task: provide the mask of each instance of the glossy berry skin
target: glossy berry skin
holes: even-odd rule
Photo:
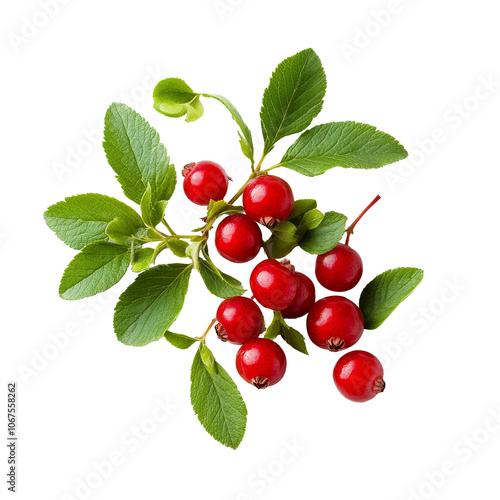
[[[257,337],[265,330],[265,321],[262,313],[258,305],[252,300],[248,298],[240,296],[226,299],[220,304],[217,310],[216,317],[218,323],[215,328],[219,339],[235,344],[241,345],[248,341]]]
[[[320,284],[329,290],[337,292],[343,292],[351,289],[355,287],[361,279],[363,272],[363,264],[360,255],[353,249],[349,246],[338,242],[337,246],[328,252],[317,257],[315,270],[317,278]]]
[[[365,351],[357,350],[345,354],[339,359],[334,368],[333,373],[333,378],[336,386],[343,396],[352,401],[359,402],[364,402],[372,399],[378,394],[384,391],[385,385],[383,378],[384,373],[383,368],[379,360],[371,354]]]
[[[310,338],[313,343],[322,348],[336,352],[350,347],[356,343],[362,335],[364,328],[364,322],[362,314],[358,306],[351,301],[344,297],[338,296],[331,296],[318,300],[311,309],[307,318],[307,330]]]
[[[315,288],[313,283],[309,277],[302,273],[296,272],[296,276],[299,280],[299,285],[296,294],[294,298],[287,308],[281,311],[282,317],[289,319],[293,319],[301,317],[307,314],[315,303]]]
[[[236,367],[238,372],[243,379],[257,388],[262,389],[276,384],[282,379],[285,373],[287,363],[285,354],[281,347],[275,342],[271,340],[263,338],[258,338],[245,343],[239,350],[236,357]]]
[[[258,264],[251,273],[250,280],[250,286],[255,299],[263,306],[269,309],[277,311],[281,311],[287,308],[293,300],[297,292],[300,280],[297,277],[295,272],[289,269],[276,260],[270,259],[266,259]]]
[[[293,193],[288,183],[281,178],[271,175],[261,175],[251,180],[247,185],[243,194],[243,205],[245,212],[251,219],[260,223],[268,227],[272,227],[289,216],[293,208],[294,202],[294,198]]]
[[[226,194],[228,189],[229,178],[223,168],[217,163],[210,161],[201,161],[196,163],[192,163],[185,166],[182,172],[184,177],[183,186],[184,191],[188,199],[195,204],[203,206],[207,206],[211,200],[218,201],[222,200]]]
[[[242,213],[227,216],[217,227],[215,238],[215,245],[220,255],[232,262],[241,263],[247,262],[256,257],[262,246],[262,234],[258,224]]]

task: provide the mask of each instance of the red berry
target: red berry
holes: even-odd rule
[[[310,338],[313,343],[322,348],[337,352],[352,346],[358,341],[362,334],[364,329],[364,322],[362,314],[358,306],[346,298],[339,296],[331,296],[318,300],[311,309],[307,318],[307,330]]]
[[[349,246],[339,242],[333,249],[326,253],[318,256],[316,260],[316,269],[315,267],[316,276],[320,284],[329,290],[337,292],[343,292],[351,289],[355,287],[361,279],[363,271],[363,264],[360,255],[353,249]]]
[[[243,206],[247,215],[252,219],[268,227],[274,227],[275,225],[288,217],[293,209],[294,201],[293,193],[288,183],[281,178],[271,175],[261,175],[251,180],[247,185],[243,194]]]
[[[197,163],[191,163],[185,166],[182,172],[184,179],[183,185],[184,191],[189,200],[198,205],[207,206],[211,200],[218,201],[223,199],[227,192],[229,179],[224,169],[217,163],[210,161],[201,161]]]
[[[286,357],[284,352],[278,344],[271,340],[263,338],[259,338],[246,342],[239,350],[236,357],[236,367],[238,372],[245,381],[252,384],[258,389],[262,389],[277,383],[283,378],[286,370]]]
[[[352,401],[359,402],[364,402],[373,398],[379,393],[383,392],[385,388],[385,383],[383,379],[384,372],[381,363],[376,357],[369,353],[361,350],[357,350],[344,354],[337,362],[333,371],[333,378],[336,385],[341,394]]]
[[[297,292],[300,280],[298,278],[293,268],[287,260],[279,262],[272,259],[266,259],[258,264],[251,273],[250,280],[250,286],[255,298],[262,306],[277,311],[285,310],[292,302]]]
[[[287,308],[281,311],[281,313],[284,318],[293,319],[301,317],[308,313],[314,304],[315,302],[315,288],[313,283],[309,277],[302,273],[297,272],[295,277],[299,278],[299,284],[297,292],[294,298]]]
[[[259,226],[252,220],[244,214],[235,214],[226,217],[218,226],[215,237],[215,244],[217,249],[221,256],[233,262],[242,263],[252,260],[258,253],[262,246],[262,235]]]
[[[219,339],[241,345],[250,340],[260,335],[265,330],[265,323],[263,315],[258,305],[251,299],[244,297],[232,297],[224,300],[219,306],[217,310],[216,317],[218,323],[215,328]]]

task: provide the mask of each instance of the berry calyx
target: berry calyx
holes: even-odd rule
[[[359,402],[364,402],[372,399],[378,394],[384,391],[385,387],[385,382],[383,378],[384,372],[382,365],[378,359],[373,355],[365,351],[357,350],[344,354],[337,362],[333,371],[333,378],[336,386],[343,396],[352,401]]]
[[[251,219],[268,227],[273,227],[289,216],[293,208],[294,202],[294,198],[293,193],[288,183],[281,178],[271,175],[261,175],[251,180],[247,185],[243,193],[243,205],[245,212]]]
[[[229,178],[221,165],[211,161],[199,161],[201,162],[187,164],[182,171],[184,178],[183,187],[186,195],[190,201],[198,205],[207,206],[211,200],[218,201],[222,200],[227,193]]]
[[[272,310],[281,311],[287,308],[292,302],[297,292],[300,282],[289,261],[285,260],[281,262],[273,259],[266,259],[258,264],[251,273],[250,280],[250,286],[254,297],[261,305]]]
[[[320,284],[329,290],[337,292],[342,292],[347,291],[355,287],[361,279],[363,272],[363,264],[359,253],[346,244],[338,243],[333,249],[326,253],[318,256],[316,260],[315,274]]]
[[[287,363],[285,354],[281,347],[275,342],[271,340],[263,338],[259,338],[246,342],[239,350],[236,357],[236,367],[238,372],[243,379],[254,386],[258,389],[262,389],[276,384],[282,379],[285,373]]]
[[[215,328],[218,336],[220,340],[240,345],[260,335],[265,330],[265,323],[263,315],[258,305],[252,300],[242,296],[225,299],[217,308],[216,318],[218,322]]]
[[[292,301],[281,313],[284,318],[293,319],[301,317],[307,314],[315,303],[315,288],[313,282],[309,277],[302,273],[297,272],[296,276],[299,280],[298,288],[295,296]]]
[[[215,238],[215,245],[220,255],[232,262],[241,263],[247,262],[256,257],[262,246],[262,234],[258,224],[242,213],[227,216],[217,227]]]
[[[312,342],[321,348],[336,352],[350,347],[356,343],[362,335],[364,328],[364,322],[362,314],[358,306],[348,299],[340,296],[331,296],[319,300],[314,304],[309,313],[307,319],[307,328],[308,334]]]

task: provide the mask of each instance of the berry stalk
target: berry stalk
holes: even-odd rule
[[[381,198],[378,194],[374,199],[361,213],[355,220],[346,230],[347,235],[346,238],[345,244],[348,245],[349,243],[350,235],[353,234],[354,230],[355,227],[360,220],[372,206],[376,204]]]

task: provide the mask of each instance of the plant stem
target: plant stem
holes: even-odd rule
[[[164,217],[163,219],[162,217],[162,222],[167,229],[170,233],[173,236],[177,236],[175,232],[170,226]]]
[[[354,228],[356,225],[369,209],[382,198],[378,194],[374,199],[361,213],[355,220],[346,230],[347,235],[346,238],[345,244],[348,245],[349,243],[350,235],[353,234]]]
[[[208,334],[213,326],[216,322],[217,321],[215,317],[211,322],[208,327],[204,333],[201,337],[196,337],[195,339],[201,342],[205,343],[205,339]]]

